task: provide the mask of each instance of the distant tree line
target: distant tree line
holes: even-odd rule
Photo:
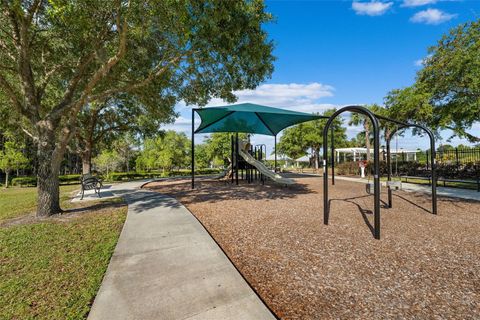
[[[189,105],[206,105],[211,98],[219,98],[229,102],[235,102],[234,92],[243,89],[253,89],[273,73],[273,45],[262,26],[273,18],[265,9],[263,1],[224,1],[220,0],[173,2],[160,6],[145,0],[124,1],[95,0],[86,5],[81,1],[3,1],[0,23],[0,169],[6,176],[21,170],[35,174],[38,181],[38,216],[46,216],[61,212],[59,197],[59,172],[79,170],[87,174],[94,167],[103,172],[139,170],[168,170],[189,165],[189,139],[183,134],[162,130],[162,125],[173,122],[177,115],[173,108],[180,100]],[[372,111],[399,120],[425,124],[437,132],[447,128],[456,136],[479,144],[480,138],[469,130],[480,120],[480,20],[458,25],[442,37],[429,53],[411,86],[390,91],[385,98],[383,105],[367,105]],[[317,120],[286,129],[277,147],[279,152],[297,158],[311,151],[318,168],[322,139],[324,120]],[[196,160],[199,167],[222,166],[230,162],[230,134],[213,134],[197,147]],[[371,146],[371,125],[362,115],[351,115],[348,124],[361,126],[362,130],[354,139],[347,140],[344,119],[338,118],[333,125],[335,146]],[[383,135],[387,137],[395,126],[382,122]],[[327,110],[324,114],[330,114],[335,110]]]

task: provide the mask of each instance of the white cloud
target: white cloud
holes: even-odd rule
[[[333,96],[334,87],[315,82],[314,83],[304,84],[291,83],[289,84],[263,84],[253,90],[243,90],[235,92],[238,98],[239,102],[254,102],[259,104],[263,103],[270,106],[281,106],[285,107],[290,105],[307,104],[311,103],[317,99]]]
[[[436,0],[404,0],[401,6],[404,7],[415,7],[422,6],[430,4],[434,4],[438,1]]]
[[[353,1],[352,4],[352,9],[359,15],[380,16],[387,12],[392,6],[394,2],[384,2],[373,0],[369,2],[363,2]]]
[[[299,84],[295,83],[283,84],[263,84],[252,90],[240,90],[233,93],[238,97],[237,103],[252,103],[304,112],[320,112],[334,106],[327,104],[319,104],[317,100],[327,97],[332,97],[335,89],[329,85],[314,82],[307,84]],[[208,103],[208,107],[227,105],[224,100],[218,99],[213,99]]]
[[[320,99],[333,96],[334,92],[334,88],[329,85],[314,82],[305,84],[292,83],[282,84],[263,84],[252,90],[243,90],[234,92],[238,99],[237,103],[244,103],[248,102],[287,109],[295,111],[310,113],[317,112],[321,113],[325,110],[337,107],[336,105],[330,104],[320,103]],[[179,132],[183,132],[190,136],[191,132],[191,110],[192,106],[188,106],[182,101],[176,105],[175,111],[180,114],[175,123],[162,126],[162,130],[174,130]],[[226,102],[220,99],[212,99],[207,106],[210,107],[227,105]],[[197,127],[200,122],[200,118],[195,113],[195,123]],[[199,143],[204,140],[201,136],[195,139]]]
[[[414,61],[414,66],[419,67],[423,67],[428,60],[430,57],[431,59],[431,55],[427,55],[425,58],[419,59]]]
[[[411,17],[410,21],[416,23],[423,23],[433,25],[437,25],[450,20],[456,17],[458,15],[454,14],[450,14],[440,10],[430,8],[425,10],[417,12],[416,14]]]
[[[414,61],[414,66],[418,67],[422,67],[423,65],[424,59],[419,59]]]

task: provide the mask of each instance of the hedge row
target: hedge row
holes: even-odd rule
[[[106,180],[111,181],[136,180],[134,179],[148,179],[169,177],[182,176],[189,176],[192,172],[188,169],[181,169],[179,170],[174,170],[164,173],[160,171],[142,172],[128,172],[130,173],[122,172],[117,172],[109,174],[106,178]],[[195,174],[199,175],[214,174],[219,173],[222,169],[213,169],[208,168],[204,169],[196,169]]]
[[[457,167],[457,164],[437,164],[437,176],[448,179],[467,179],[476,180],[480,175],[480,163],[468,163]],[[392,162],[392,174],[398,173],[398,175],[423,176],[430,176],[430,169],[427,170],[425,165],[417,162],[410,161],[408,162],[398,162],[395,169],[395,162]],[[335,169],[336,174],[341,175],[357,175],[361,172],[358,166],[358,162],[343,162],[345,163],[336,164]],[[388,173],[388,169],[385,161],[380,161],[380,174],[385,177]],[[367,163],[366,174],[373,171],[373,161]]]
[[[141,179],[149,179],[166,177],[181,176],[188,176],[192,173],[189,169],[181,169],[163,173],[161,171],[139,172],[120,172],[110,173],[108,176],[104,177],[104,180],[109,181],[119,181]],[[37,185],[37,178],[32,176],[27,176],[23,177],[16,177],[11,180],[11,185],[24,187]],[[77,174],[70,175],[60,175],[59,178],[61,185],[75,184],[79,183],[81,175]],[[210,174],[214,174],[219,173],[222,169],[213,169],[208,168],[204,169],[200,169],[196,170],[196,174],[201,175]]]
[[[13,186],[20,186],[24,187],[29,186],[36,186],[37,184],[37,178],[32,176],[27,176],[23,177],[16,177],[11,180],[12,187]],[[60,185],[76,184],[79,183],[80,178],[80,174],[73,174],[69,175],[60,175],[59,177]]]

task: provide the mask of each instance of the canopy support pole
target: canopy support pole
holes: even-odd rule
[[[195,135],[194,130],[194,109],[192,109],[192,121],[191,128],[192,132],[191,135],[191,188],[194,189],[195,185],[195,180],[194,182],[195,176],[195,167],[194,163],[195,163],[194,136]]]
[[[275,135],[274,138],[274,172],[277,172],[277,135]]]
[[[239,175],[238,177],[239,165],[238,161],[239,153],[239,136],[237,131],[236,135],[235,150],[235,165],[236,185],[240,184],[239,183]]]
[[[235,159],[234,142],[234,136],[232,133],[231,138],[231,165],[230,163],[231,171],[231,182],[233,185],[234,181],[234,174],[235,166],[234,168],[235,163]]]

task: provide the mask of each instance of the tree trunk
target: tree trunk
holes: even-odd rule
[[[37,152],[38,160],[37,183],[38,194],[37,217],[44,217],[59,213],[62,211],[60,207],[59,198],[59,180],[58,176],[60,169],[60,161],[54,157],[55,147],[55,133],[52,124],[46,121],[43,121],[37,126],[39,139]]]
[[[6,176],[5,181],[5,188],[8,188],[9,186],[9,170],[6,170],[5,172]]]
[[[92,136],[90,135],[89,134],[89,138],[84,140],[83,144],[83,148],[80,150],[79,154],[82,160],[82,174],[90,174],[91,172],[91,160],[92,156],[93,142],[90,137]]]
[[[86,149],[82,152],[81,156],[82,160],[82,174],[87,174],[91,173],[91,156],[92,154],[91,149]]]
[[[370,142],[370,128],[368,120],[365,120],[364,124],[365,136],[365,140],[367,152],[366,158],[369,162],[371,158],[370,151],[371,147]]]
[[[319,168],[319,149],[317,148],[314,149],[315,159],[315,170],[317,171]]]

